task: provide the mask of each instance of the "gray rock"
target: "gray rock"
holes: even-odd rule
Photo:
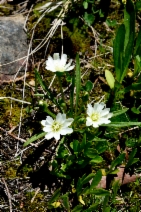
[[[28,47],[27,42],[27,38],[26,34],[23,29],[24,22],[25,20],[23,16],[21,15],[15,15],[17,16],[4,17],[0,17],[0,81],[7,81],[12,80],[17,72],[20,68],[21,66],[20,75],[17,76],[21,76],[23,74],[22,65],[22,64],[25,59],[24,57],[27,55]]]

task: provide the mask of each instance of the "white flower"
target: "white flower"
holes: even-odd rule
[[[46,133],[45,138],[49,140],[50,139],[54,137],[57,141],[58,140],[60,139],[60,135],[63,135],[70,134],[74,131],[72,130],[74,129],[67,127],[70,126],[74,119],[72,118],[70,118],[66,119],[66,114],[64,114],[58,113],[55,120],[51,119],[53,118],[49,116],[47,116],[46,120],[42,120],[41,123],[44,127],[43,126],[43,131],[47,132],[47,135]]]
[[[67,60],[67,56],[66,54],[62,54],[61,57],[61,58],[60,60],[59,53],[54,53],[53,58],[50,56],[49,56],[47,61],[46,62],[46,69],[51,71],[54,72],[63,72],[72,70],[74,67],[74,65],[71,66],[72,60],[70,60],[68,64],[66,64]]]
[[[95,103],[93,108],[91,104],[88,104],[87,113],[88,117],[86,119],[86,126],[91,126],[91,125],[95,128],[99,127],[99,125],[106,124],[110,123],[111,121],[108,119],[111,118],[113,114],[108,112],[111,110],[108,108],[104,108],[107,106],[103,103]]]

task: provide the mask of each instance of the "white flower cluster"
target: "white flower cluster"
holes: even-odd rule
[[[47,133],[45,136],[46,139],[50,139],[54,137],[57,140],[59,140],[61,135],[71,134],[73,131],[73,129],[69,127],[72,123],[75,120],[72,118],[66,118],[66,114],[57,113],[56,119],[53,120],[52,117],[48,116],[47,116],[46,120],[42,120],[41,123],[44,127],[43,126],[43,131]],[[88,104],[87,107],[87,111],[86,126],[92,126],[95,128],[96,128],[103,124],[107,124],[111,122],[111,121],[108,119],[112,117],[112,113],[108,112],[110,111],[110,109],[105,107],[107,106],[103,103],[95,103],[93,108],[91,104]],[[53,58],[50,56],[49,56],[47,61],[46,62],[46,69],[49,70],[53,72],[63,72],[72,70],[74,67],[74,65],[71,65],[72,61],[71,59],[67,65],[67,56],[66,54],[62,54],[60,59],[59,54],[60,53],[54,53]]]
[[[59,140],[61,135],[71,134],[73,131],[73,129],[69,127],[72,123],[75,120],[72,118],[66,118],[66,114],[57,113],[56,119],[53,120],[52,117],[48,116],[47,116],[46,120],[42,120],[41,123],[44,127],[43,126],[43,131],[47,133],[45,136],[45,138],[49,140],[50,139],[54,137],[57,140]],[[93,108],[91,104],[88,104],[87,112],[86,125],[87,126],[92,126],[95,128],[96,128],[103,124],[107,124],[110,123],[109,117],[110,118],[112,117],[112,113],[109,113],[110,109],[109,108],[105,108],[106,105],[103,103],[95,103]]]

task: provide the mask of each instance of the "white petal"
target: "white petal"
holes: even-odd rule
[[[46,61],[46,66],[48,64],[52,64],[54,62],[53,58],[49,55],[47,60]]]
[[[47,122],[46,120],[42,120],[41,123],[43,126],[46,126]]]
[[[50,132],[46,134],[45,137],[47,140],[48,140],[54,137],[54,133],[52,132]]]
[[[74,120],[73,118],[68,118],[68,120],[67,118],[63,124],[63,128],[70,126]]]
[[[52,127],[50,125],[46,125],[43,129],[44,132],[51,132],[52,131]]]
[[[54,53],[53,55],[53,59],[56,60],[60,59],[59,54],[60,53]]]
[[[113,113],[110,113],[106,115],[105,118],[109,118],[108,119],[112,117],[113,115]]]
[[[69,71],[74,69],[75,65],[73,65],[67,68],[65,68],[65,71]]]
[[[65,65],[65,70],[66,68],[67,70],[68,66],[69,68],[72,62],[72,60],[68,60],[70,61]]]
[[[59,132],[55,132],[53,133],[53,137],[57,140],[61,139],[60,138],[60,130]]]
[[[107,108],[103,110],[102,110],[100,114],[102,116],[108,115],[110,110],[111,109]]]
[[[50,66],[46,66],[45,68],[50,71],[55,72],[56,72],[56,69],[55,69],[54,65]]]
[[[93,127],[96,128],[100,127],[99,126],[98,123],[93,123]]]
[[[64,114],[58,113],[56,117],[56,120],[57,122],[63,124],[61,123],[65,121],[66,114]]]
[[[62,66],[65,66],[67,61],[67,55],[66,54],[62,54],[61,57],[61,62]]]
[[[92,120],[88,117],[86,119],[86,126],[91,126],[93,124]]]
[[[94,111],[101,112],[101,111],[105,106],[105,104],[103,103],[95,103],[94,106]]]
[[[66,129],[61,129],[60,134],[63,135],[70,134],[74,131],[73,130],[72,128],[64,128]]]
[[[51,124],[55,121],[51,118],[53,117],[47,116],[46,121],[47,123]]]
[[[87,107],[87,113],[90,117],[92,114],[94,109],[93,108],[91,104],[88,104]]]
[[[99,121],[100,126],[102,124],[107,124],[111,122],[111,121],[106,118],[104,118],[102,117]]]

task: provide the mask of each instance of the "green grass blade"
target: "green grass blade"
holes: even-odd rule
[[[23,146],[24,146],[24,147],[37,140],[42,137],[43,137],[48,133],[45,132],[40,133],[36,134],[30,138],[25,142]]]
[[[77,54],[76,57],[76,102],[75,115],[76,115],[78,108],[79,97],[80,93],[81,85],[81,74],[80,67],[79,54]]]
[[[130,108],[126,108],[121,110],[115,111],[113,112],[113,116],[111,117],[115,117],[122,114],[127,112],[129,109]]]
[[[126,48],[130,39],[131,39],[131,33],[135,34],[135,10],[133,2],[130,0],[128,0],[124,11],[124,22],[126,34],[125,35],[124,50],[126,50]]]
[[[115,67],[116,77],[117,81],[120,82],[120,80],[122,73],[122,61],[124,52],[124,48],[125,32],[125,26],[122,24],[119,28],[118,30],[114,41],[113,50],[114,63]]]
[[[73,115],[73,111],[74,99],[74,94],[75,80],[75,72],[73,72],[72,80],[72,84],[70,90],[70,105],[71,117]]]
[[[111,122],[113,123],[109,123],[108,125],[103,124],[102,126],[113,127],[122,127],[135,126],[141,126],[141,122]]]
[[[125,10],[124,11],[124,20],[125,30],[126,34],[125,32],[124,50],[123,66],[123,72],[121,76],[120,83],[122,83],[122,81],[124,78],[127,72],[128,67],[131,57],[133,50],[134,45],[135,31],[135,10],[134,5],[131,0],[128,0],[126,6]]]
[[[137,37],[136,40],[134,52],[134,56],[138,55],[141,56],[139,53],[140,51],[139,50],[141,47],[141,26]]]

